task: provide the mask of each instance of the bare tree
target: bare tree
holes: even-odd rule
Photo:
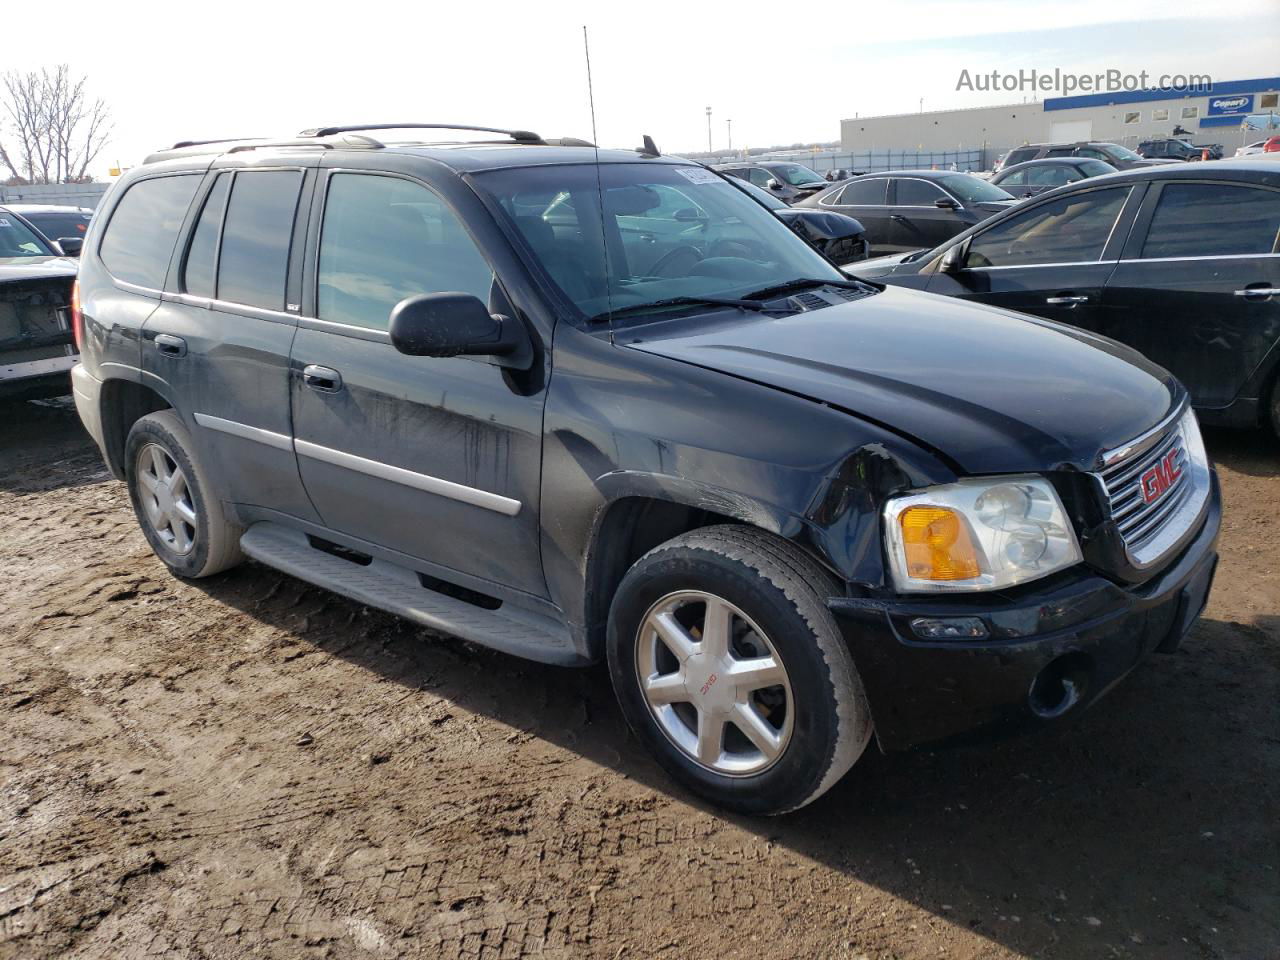
[[[10,71],[3,75],[4,114],[0,114],[0,121],[6,121],[0,129],[0,165],[9,168],[15,176],[32,183],[87,182],[87,169],[104,147],[111,129],[110,111],[103,100],[90,98],[86,91],[86,77],[74,78],[66,64],[25,72]]]

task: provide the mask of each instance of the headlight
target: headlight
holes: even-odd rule
[[[1045,576],[1082,560],[1076,537],[1055,490],[1048,481],[1038,475],[960,481],[889,500],[884,509],[887,550],[895,588],[909,592],[969,592],[999,589]]]

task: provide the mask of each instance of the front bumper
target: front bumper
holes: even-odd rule
[[[1217,540],[1221,518],[1220,491],[1215,473],[1200,531],[1172,564],[1143,584],[1127,588],[1093,573],[1069,572],[1017,591],[1000,594],[882,600],[834,598],[828,602],[852,651],[869,700],[879,744],[887,751],[943,740],[973,731],[1051,722],[1077,714],[1113,686],[1154,649],[1173,650],[1198,617],[1209,594],[1217,562]],[[921,640],[911,628],[913,619],[949,617],[981,618],[989,634],[976,641]]]

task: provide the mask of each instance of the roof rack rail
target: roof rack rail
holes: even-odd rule
[[[175,143],[168,149],[180,149],[198,146],[203,146],[220,143],[237,142],[244,140],[257,139],[253,138],[235,137],[237,138],[224,138],[204,140],[186,140]]]
[[[308,137],[292,138],[243,143],[231,148],[228,153],[243,152],[266,148],[289,147],[306,147],[328,149],[334,149],[340,146],[346,148],[378,149],[384,147],[382,143],[370,137],[358,136],[348,137],[337,143],[320,141]]]
[[[328,126],[308,129],[300,132],[299,137],[326,137],[341,133],[377,130],[416,129],[439,129],[502,134],[518,142],[543,144],[543,139],[535,132],[524,130],[516,130],[468,125],[423,123],[382,123],[378,124],[365,124]]]

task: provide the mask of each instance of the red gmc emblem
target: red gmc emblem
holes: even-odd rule
[[[1144,501],[1148,504],[1154,503],[1173,487],[1181,475],[1181,469],[1177,461],[1182,450],[1176,446],[1140,477],[1139,485]]]

